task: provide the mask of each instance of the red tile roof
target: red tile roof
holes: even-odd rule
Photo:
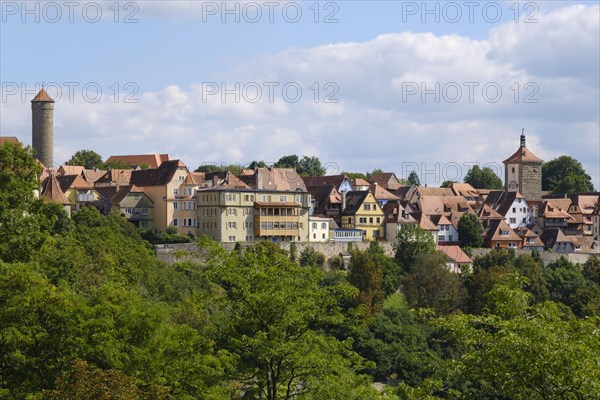
[[[57,202],[63,205],[71,205],[61,188],[54,173],[53,173],[42,183],[42,191],[41,195],[44,200],[53,202]]]
[[[437,245],[437,250],[438,250],[446,255],[450,261],[453,261],[460,264],[470,264],[472,261],[470,257],[462,250],[460,246],[456,245]]]
[[[519,162],[528,162],[543,163],[543,160],[536,156],[529,150],[524,146],[522,146],[510,157],[502,162],[506,164],[508,163]]]
[[[121,155],[111,156],[105,161],[107,162],[120,161],[133,167],[136,167],[145,164],[150,168],[158,168],[163,162],[171,160],[169,154],[147,154],[143,155]]]
[[[5,143],[14,143],[16,144],[20,143],[17,137],[11,136],[3,136],[5,137],[0,136],[0,146],[4,144]]]
[[[38,93],[31,101],[32,102],[50,102],[54,103],[55,102],[48,94],[43,87]]]

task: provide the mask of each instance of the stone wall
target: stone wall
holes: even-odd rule
[[[519,192],[528,200],[541,200],[541,195],[542,181],[541,164],[535,163],[524,163],[520,168],[521,179]]]
[[[191,243],[188,244],[157,245],[155,251],[157,256],[160,260],[171,264],[176,261],[183,260],[201,261],[203,257],[202,249]],[[327,259],[335,256],[341,253],[348,254],[348,243],[296,243],[299,255],[306,247],[311,247],[325,255]],[[559,260],[562,255],[573,263],[584,263],[588,258],[589,254],[573,253],[565,254],[542,251],[540,255],[545,264],[551,263]],[[389,257],[394,255],[393,244],[390,242],[381,242],[379,243]],[[351,244],[353,249],[364,250],[369,247],[370,242],[356,242]],[[473,249],[473,257],[484,255],[493,250],[489,248]],[[222,247],[228,250],[233,250],[235,243],[221,243]],[[516,255],[527,254],[531,254],[530,250],[517,249],[519,250],[514,250]],[[282,249],[289,250],[290,242],[280,243]]]

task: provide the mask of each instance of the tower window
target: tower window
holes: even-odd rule
[[[515,169],[513,166],[512,168],[512,173],[516,172],[515,171]]]

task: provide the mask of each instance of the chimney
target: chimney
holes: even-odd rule
[[[524,133],[524,129],[522,129],[522,133],[520,137],[520,147],[522,148],[526,147],[526,138]]]

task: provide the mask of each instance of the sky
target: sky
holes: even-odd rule
[[[0,136],[16,136],[25,144],[31,144],[31,100],[43,83],[55,101],[54,160],[59,165],[80,149],[91,149],[102,155],[168,153],[193,169],[204,163],[246,165],[253,160],[276,161],[283,155],[318,156],[329,174],[370,171],[377,167],[404,177],[416,169],[424,183],[435,187],[446,180],[460,180],[473,164],[490,167],[503,178],[503,161],[516,151],[523,128],[529,150],[546,161],[567,154],[581,161],[598,189],[600,185],[600,8],[597,1],[438,1],[10,1],[0,0]]]

